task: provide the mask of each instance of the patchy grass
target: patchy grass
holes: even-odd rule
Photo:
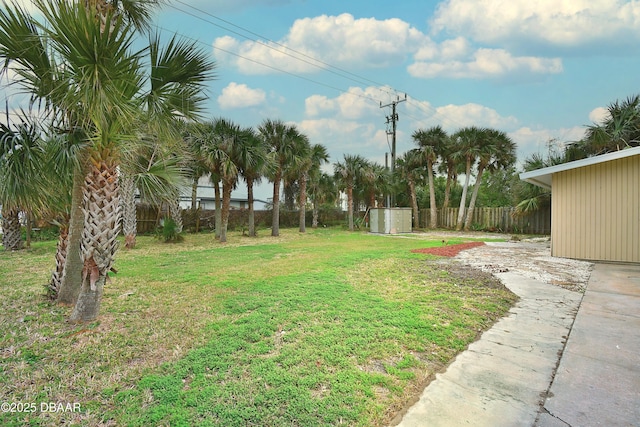
[[[231,233],[229,244],[214,243],[212,234],[188,235],[183,243],[167,245],[149,237],[139,237],[137,249],[119,252],[116,266],[119,272],[106,287],[99,320],[86,326],[68,325],[64,320],[71,309],[47,303],[42,286],[53,268],[54,242],[36,243],[30,252],[0,253],[0,402],[35,403],[36,412],[0,412],[1,426],[69,424],[84,425],[209,425],[232,426],[261,425],[345,425],[360,426],[383,425],[441,369],[510,307],[516,297],[495,281],[479,274],[458,274],[458,268],[434,262],[434,256],[410,253],[410,249],[439,246],[441,242],[318,229],[303,235],[293,230],[282,230],[282,237],[247,238]],[[61,409],[40,411],[48,402],[72,404]]]

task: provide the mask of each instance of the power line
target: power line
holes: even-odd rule
[[[381,87],[385,87],[386,85],[356,74],[344,69],[330,64],[305,53],[292,48],[228,21],[199,8],[190,5],[180,0],[175,0],[176,2],[196,11],[203,15],[198,15],[172,5],[170,7],[191,16],[248,40],[252,41],[260,45],[322,70],[326,71],[364,86],[371,84]],[[203,14],[245,32],[258,38],[253,38],[204,18]],[[258,39],[260,38],[268,41],[268,44]],[[395,96],[398,92],[394,90],[395,93],[387,92]],[[276,49],[274,45],[283,49],[284,50]]]

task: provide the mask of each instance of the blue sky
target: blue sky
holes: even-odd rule
[[[505,131],[517,143],[519,160],[534,152],[546,153],[548,140],[560,143],[580,139],[586,126],[603,118],[603,107],[612,102],[640,92],[640,3],[611,0],[455,0],[441,1],[405,0],[393,2],[376,0],[174,0],[156,16],[157,27],[167,36],[173,32],[195,39],[216,59],[218,78],[210,84],[207,117],[227,117],[244,126],[258,126],[266,117],[294,123],[315,142],[327,146],[333,163],[346,154],[358,154],[382,164],[389,149],[384,118],[391,111],[379,107],[407,94],[408,100],[398,105],[398,154],[414,147],[410,136],[416,129],[439,125],[451,133],[466,125],[487,126]]]

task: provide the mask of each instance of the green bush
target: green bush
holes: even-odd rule
[[[170,218],[166,218],[162,226],[159,231],[158,235],[158,239],[162,240],[166,243],[174,243],[183,241],[183,236],[177,232],[177,226],[175,221]]]

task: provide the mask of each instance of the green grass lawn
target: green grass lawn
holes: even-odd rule
[[[30,251],[0,254],[0,402],[14,402],[15,412],[0,412],[0,426],[71,424],[83,425],[266,426],[383,425],[461,351],[507,311],[516,297],[484,273],[456,275],[456,268],[443,266],[432,256],[411,253],[410,249],[442,245],[441,241],[344,232],[337,229],[317,229],[302,235],[295,230],[284,230],[278,239],[265,235],[251,239],[233,233],[225,246],[214,241],[211,234],[187,235],[181,244],[165,244],[150,237],[139,237],[137,249],[119,252],[116,264],[118,271],[106,288],[98,322],[81,326],[65,323],[71,308],[52,305],[42,295],[53,266],[54,242],[36,243]],[[453,235],[448,244],[460,242]]]

